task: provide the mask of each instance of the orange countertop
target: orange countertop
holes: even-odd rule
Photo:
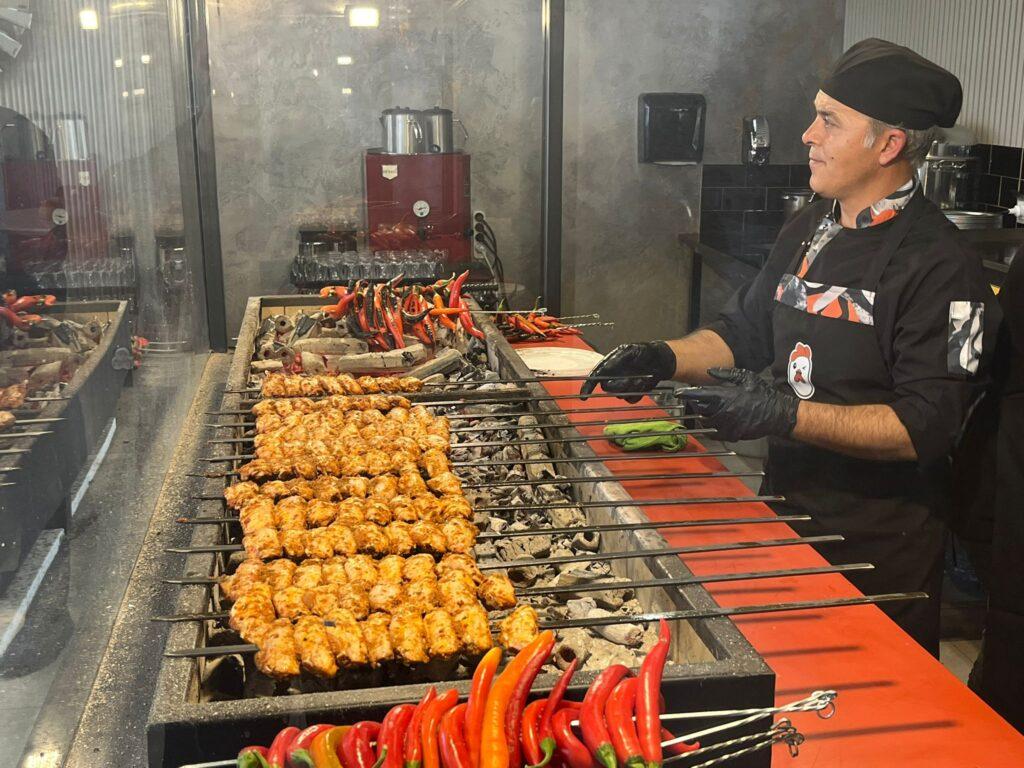
[[[838,691],[836,716],[826,721],[809,712],[790,715],[790,719],[807,738],[795,760],[781,744],[775,748],[772,765],[819,766],[929,766],[1024,766],[1024,738],[873,605],[737,617],[734,622],[776,673],[776,704],[784,704],[826,688]],[[708,590],[722,606],[809,600],[860,595],[842,575],[826,574],[707,585]],[[682,557],[696,575],[815,566],[826,562],[808,545],[737,552],[711,553]],[[714,471],[724,468],[715,458],[685,458],[705,449],[694,439],[677,460],[615,462],[614,455],[623,453],[605,440],[588,443],[614,474]],[[633,497],[646,499],[753,495],[738,478],[722,478],[674,484],[670,481],[629,481],[622,484]],[[776,538],[796,535],[786,524],[778,523],[662,532],[671,546]],[[774,516],[772,510],[761,502],[644,508],[652,520]],[[557,402],[573,421],[602,419],[602,413],[572,414],[574,408],[625,405],[620,399],[604,398],[589,401],[565,400]],[[551,382],[544,385],[553,395],[578,392],[579,382]],[[589,348],[580,338],[570,337],[546,344]],[[602,427],[579,427],[583,435],[599,435]],[[629,418],[629,413],[608,413],[608,420]],[[642,418],[657,418],[658,411],[643,411]],[[513,345],[518,348],[540,345],[526,343]]]

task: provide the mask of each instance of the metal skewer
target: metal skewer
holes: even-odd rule
[[[507,398],[488,398],[453,400],[431,400],[427,399],[412,401],[415,405],[422,405],[426,407],[449,407],[510,404],[530,402],[556,401],[581,399],[581,395],[577,394],[539,396],[535,395],[526,395]],[[651,391],[641,391],[614,393],[599,392],[587,395],[586,399],[637,397],[649,396]],[[206,415],[251,415],[251,409],[246,410],[216,411],[208,411]],[[349,397],[360,399],[373,395],[350,395]],[[313,396],[305,399],[319,400],[328,396]],[[262,400],[245,401],[250,405]],[[687,388],[677,388],[676,391]]]
[[[735,456],[735,452],[729,451],[679,452],[664,451],[656,453],[631,453],[620,456],[598,456],[593,458],[573,457],[554,459],[543,458],[502,460],[498,461],[472,461],[450,462],[452,468],[501,466],[511,467],[519,465],[550,464],[568,464],[568,465],[627,461],[683,459]]]
[[[717,471],[713,472],[679,473],[662,473],[623,475],[600,477],[572,477],[551,479],[547,478],[516,480],[490,481],[479,483],[463,483],[461,487],[465,489],[480,489],[511,486],[529,486],[618,482],[657,480],[681,480],[716,479],[734,477],[759,477],[764,475],[764,471],[744,471],[740,472],[726,471]]]
[[[539,377],[468,380],[461,380],[430,382],[423,382],[422,387],[439,387],[480,386],[492,384],[513,384],[575,381],[582,381],[592,378],[597,381],[608,381],[622,378],[618,376],[603,376],[589,377],[585,375],[555,375],[557,376]],[[225,393],[232,393],[236,394],[260,392],[260,387],[243,389],[225,389]],[[649,374],[635,376],[630,378],[650,379],[654,377]],[[408,393],[415,394],[416,390]],[[402,391],[394,394],[403,394]],[[333,374],[326,375],[334,377]]]
[[[30,402],[39,402],[62,401],[71,399],[70,396],[53,396],[49,397],[25,397],[23,401]]]
[[[600,617],[541,622],[540,629],[558,629],[609,626],[621,623],[649,623],[662,620],[671,621],[689,621],[731,616],[770,613],[875,604],[879,603],[927,598],[929,594],[922,592],[903,592],[853,597],[715,608]],[[259,648],[252,643],[166,651],[164,655],[171,658],[198,658],[256,652]]]
[[[0,455],[15,455],[19,454],[30,453],[32,449],[24,448],[4,448],[0,450]]]
[[[20,425],[31,424],[36,425],[34,424],[55,423],[65,421],[65,417],[50,417],[46,418],[17,419],[15,426]]]
[[[12,432],[0,433],[0,439],[17,438],[31,438],[54,434],[52,431],[30,431],[28,432]]]
[[[753,495],[745,497],[708,497],[700,498],[642,499],[633,499],[622,501],[557,502],[529,505],[502,505],[479,507],[474,508],[475,512],[488,513],[514,511],[544,511],[552,509],[566,509],[577,508],[581,509],[602,508],[680,506],[720,504],[727,503],[768,503],[785,501],[785,497],[778,495]],[[191,497],[192,501],[216,501],[224,503],[225,499],[222,494],[198,494]]]

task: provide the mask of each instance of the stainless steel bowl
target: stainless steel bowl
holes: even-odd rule
[[[949,209],[943,211],[944,215],[961,230],[1002,229],[1003,221],[1003,214],[998,212],[985,212]]]

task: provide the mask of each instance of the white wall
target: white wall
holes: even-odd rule
[[[964,101],[959,123],[975,132],[978,142],[1019,147],[1024,145],[1024,56],[1021,49],[1024,36],[1024,2],[1020,0],[847,0],[844,38],[846,46],[868,37],[879,37],[909,47],[950,70],[960,78],[964,89]]]

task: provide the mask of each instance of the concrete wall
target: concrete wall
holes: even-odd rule
[[[565,314],[597,312],[617,325],[588,334],[603,348],[625,341],[678,336],[684,330],[690,267],[675,239],[679,233],[698,231],[701,167],[663,167],[636,163],[636,114],[639,93],[670,91],[705,93],[708,105],[704,158],[706,163],[738,163],[742,117],[754,114],[767,114],[772,129],[772,163],[797,163],[807,156],[798,138],[812,116],[811,103],[821,76],[843,47],[843,0],[715,0],[645,0],[628,4],[612,0],[568,0],[566,30],[565,157],[563,268]]]
[[[493,0],[459,3],[437,0],[377,3],[381,16],[379,28],[351,28],[338,3],[321,0],[293,0],[285,4],[263,0],[210,4],[209,34],[222,246],[225,272],[228,330],[237,328],[248,295],[288,291],[288,267],[297,250],[297,227],[321,219],[363,221],[362,151],[382,143],[378,115],[389,106],[451,107],[471,134],[464,148],[472,154],[473,205],[484,210],[496,231],[507,274],[530,284],[531,296],[539,280],[541,60],[540,0]],[[338,65],[338,56],[351,56],[352,64]]]

